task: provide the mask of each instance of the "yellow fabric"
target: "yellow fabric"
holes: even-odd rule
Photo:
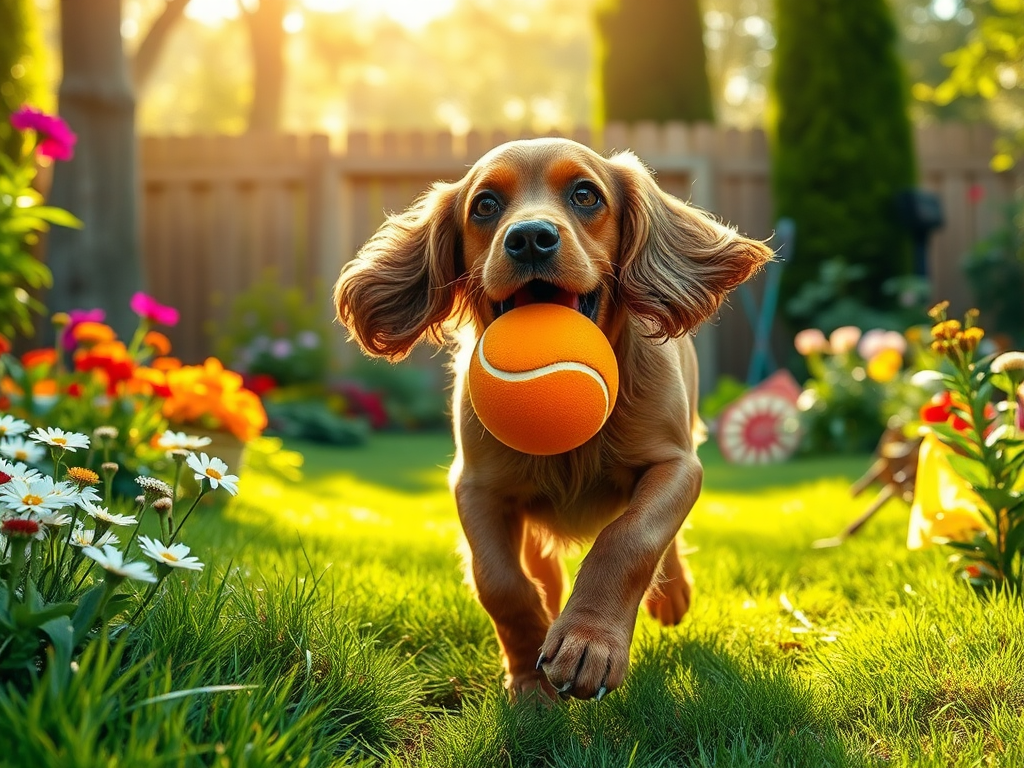
[[[982,501],[953,469],[948,460],[952,450],[941,442],[933,432],[928,431],[920,447],[914,497],[911,510],[908,538],[908,548],[914,550],[930,546],[934,538],[943,538],[959,541],[966,541],[972,539],[974,532],[984,530],[985,526],[979,511]]]

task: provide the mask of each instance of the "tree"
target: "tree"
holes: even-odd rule
[[[283,22],[288,0],[259,0],[253,11],[243,7],[250,34],[253,64],[253,97],[249,114],[248,131],[253,132],[277,131],[280,126],[285,75],[284,51],[285,37]]]
[[[619,0],[616,4],[599,11],[598,22],[603,53],[601,68],[604,119],[610,121],[709,121],[713,119],[712,99],[707,71],[700,0]]]
[[[136,92],[142,93],[152,76],[160,56],[166,45],[167,39],[191,0],[167,0],[162,11],[153,23],[140,44],[131,62],[133,78]]]
[[[783,274],[782,293],[793,297],[801,286],[818,278],[822,264],[837,257],[864,270],[865,279],[851,287],[855,298],[869,306],[884,307],[885,298],[880,288],[888,278],[911,274],[911,256],[908,235],[897,219],[895,196],[914,183],[916,175],[911,131],[906,108],[906,87],[896,51],[897,33],[885,0],[777,0],[775,68],[772,82],[774,101],[772,180],[777,217],[791,217],[797,222],[793,258]]]
[[[48,263],[55,279],[47,304],[52,311],[100,307],[106,311],[108,321],[122,338],[129,338],[137,322],[129,307],[131,295],[142,288],[142,270],[137,224],[137,184],[134,121],[135,102],[128,66],[121,47],[121,0],[61,0],[61,45],[64,73],[58,93],[59,113],[79,136],[73,160],[56,166],[50,202],[79,216],[85,226],[80,230],[57,228],[49,236]]]
[[[992,162],[993,169],[998,171],[1009,170],[1024,149],[1024,0],[976,0],[971,5],[975,15],[982,18],[970,33],[965,44],[941,59],[950,68],[947,78],[935,88],[922,83],[915,85],[914,92],[917,97],[944,106],[958,99],[977,96],[1000,104],[1001,108],[993,111],[994,121],[1002,130]]]
[[[39,28],[34,0],[0,0],[0,88],[0,151],[12,158],[20,157],[22,143],[20,132],[12,130],[9,121],[10,115],[23,105],[28,104],[41,108],[48,108],[44,77],[43,56],[44,48]]]

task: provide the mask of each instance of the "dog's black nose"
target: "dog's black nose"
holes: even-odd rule
[[[515,261],[527,264],[543,262],[557,255],[560,245],[560,240],[557,228],[549,222],[540,220],[518,222],[510,227],[504,239],[504,248],[507,255]]]

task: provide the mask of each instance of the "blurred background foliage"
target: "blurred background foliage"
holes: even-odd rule
[[[351,129],[452,129],[459,133],[472,127],[530,131],[565,130],[590,123],[600,110],[597,64],[601,49],[597,11],[611,0],[525,0],[511,4],[494,0],[287,0],[282,9],[285,84],[280,129],[302,132],[316,129],[335,135]],[[158,19],[169,7],[180,6],[140,92],[138,122],[140,133],[241,133],[247,128],[254,92],[248,14],[259,8],[257,0],[123,0],[123,33],[128,56],[135,55]],[[1019,0],[891,0],[890,5],[898,30],[898,48],[910,82],[927,87],[916,90],[910,113],[915,122],[939,119],[972,119],[1020,110],[1020,88],[1001,88],[991,99],[975,94],[939,103],[928,92],[944,81],[950,71],[942,56],[965,44],[1000,4]],[[720,123],[742,127],[761,126],[767,104],[771,66],[777,39],[774,0],[699,0],[714,117]],[[50,50],[59,50],[59,0],[35,0]],[[48,58],[48,80],[54,87],[61,73],[58,56]],[[1009,84],[1010,74],[999,74],[1000,82]]]

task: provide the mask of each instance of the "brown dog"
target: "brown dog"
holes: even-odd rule
[[[607,159],[575,142],[555,138],[504,143],[484,156],[457,183],[436,184],[404,213],[390,217],[342,271],[334,292],[339,317],[368,354],[400,361],[423,336],[443,342],[451,328],[462,328],[455,361],[454,418],[456,454],[449,478],[471,554],[471,574],[480,600],[496,627],[512,693],[600,697],[623,682],[640,601],[664,625],[678,624],[690,605],[690,579],[675,538],[700,492],[703,472],[696,455],[698,362],[688,333],[714,314],[726,295],[770,260],[773,252],[763,243],[743,237],[661,190],[638,159],[628,151]],[[599,433],[578,449],[551,457],[528,456],[503,445],[484,429],[473,410],[465,384],[469,354],[485,328],[502,312],[532,301],[553,301],[574,307],[597,323],[612,344],[619,364],[620,392],[616,407]],[[563,609],[567,577],[557,551],[563,543],[593,540]]]

